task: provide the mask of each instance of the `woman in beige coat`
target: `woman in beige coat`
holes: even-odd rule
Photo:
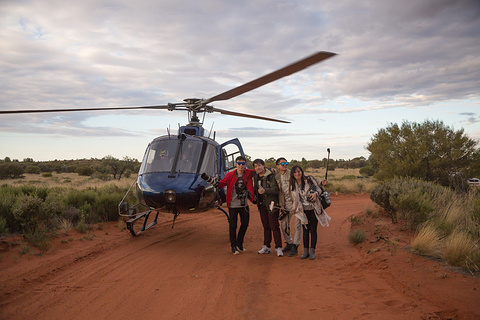
[[[291,175],[290,179],[291,191],[294,207],[295,216],[302,221],[303,236],[304,252],[300,259],[310,258],[310,260],[315,259],[315,252],[317,241],[317,226],[319,221],[322,226],[328,226],[331,219],[327,214],[323,208],[320,201],[320,196],[321,190],[317,182],[314,177],[304,175],[304,171],[300,166],[296,165],[291,170]],[[326,180],[322,180],[322,184],[326,184]]]

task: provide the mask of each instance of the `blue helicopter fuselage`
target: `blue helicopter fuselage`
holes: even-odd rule
[[[233,162],[233,155],[228,155],[223,148],[227,145],[232,144],[236,145],[239,151],[234,154],[243,154],[243,150],[238,139],[231,140],[221,145],[209,138],[201,136],[194,136],[181,134],[177,136],[166,135],[156,138],[148,145],[136,182],[136,195],[142,205],[154,210],[166,210],[176,213],[182,213],[203,211],[214,206],[224,195],[224,190],[220,190],[220,199],[214,187],[201,178],[201,174],[205,173],[209,176],[221,179],[232,166]]]

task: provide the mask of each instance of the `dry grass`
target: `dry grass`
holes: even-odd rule
[[[361,174],[359,173],[360,169],[337,169],[334,171],[329,171],[328,175],[328,179],[329,183],[326,188],[329,192],[340,193],[367,193],[371,192],[376,185],[376,181],[371,178],[363,178]],[[325,177],[326,168],[314,169],[309,168],[305,171],[307,175],[312,175],[316,177],[321,180]]]
[[[359,174],[360,169],[336,169],[333,171],[329,170],[328,175],[328,179],[331,180],[336,180],[340,179],[345,176],[361,176],[360,172]],[[326,168],[322,168],[316,169],[309,168],[306,170],[306,174],[313,175],[317,177],[325,177]]]
[[[437,228],[432,224],[425,224],[420,230],[418,234],[412,242],[411,241],[411,246],[414,251],[419,254],[434,257],[439,257],[441,253],[441,249],[442,245],[441,240],[441,236]]]
[[[1,180],[1,183],[13,186],[30,185],[52,188],[53,187],[68,187],[81,190],[82,189],[93,188],[97,188],[112,185],[128,189],[135,179],[137,175],[133,175],[129,178],[123,178],[120,180],[111,180],[105,181],[90,177],[81,176],[76,173],[52,173],[52,177],[46,177],[36,174],[24,174],[24,178],[17,179]]]
[[[58,232],[63,235],[68,236],[73,228],[74,227],[72,222],[66,219],[62,219],[59,221],[58,228]]]
[[[478,269],[480,261],[479,251],[476,243],[465,231],[455,230],[446,240],[444,245],[443,252],[443,256],[446,261],[450,264],[456,266],[467,267],[471,268],[472,266],[477,269]]]

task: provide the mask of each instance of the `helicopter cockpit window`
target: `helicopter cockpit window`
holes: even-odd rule
[[[217,159],[216,148],[214,145],[208,144],[207,145],[199,173],[203,173],[204,172],[211,176],[216,176]]]
[[[198,166],[202,149],[203,143],[202,141],[192,140],[183,141],[179,156],[177,162],[175,170],[177,172],[192,173],[196,173]]]
[[[148,149],[146,153],[145,158],[142,165],[143,169],[140,170],[140,173],[159,172],[170,172],[172,168],[173,164],[178,143],[178,140],[161,140],[151,144]]]

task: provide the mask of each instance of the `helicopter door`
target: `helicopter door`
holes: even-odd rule
[[[219,160],[220,166],[220,172],[225,173],[235,168],[236,168],[235,162],[235,158],[239,156],[245,156],[243,150],[239,140],[235,138],[224,143],[218,146],[219,150],[218,154],[220,158]]]

